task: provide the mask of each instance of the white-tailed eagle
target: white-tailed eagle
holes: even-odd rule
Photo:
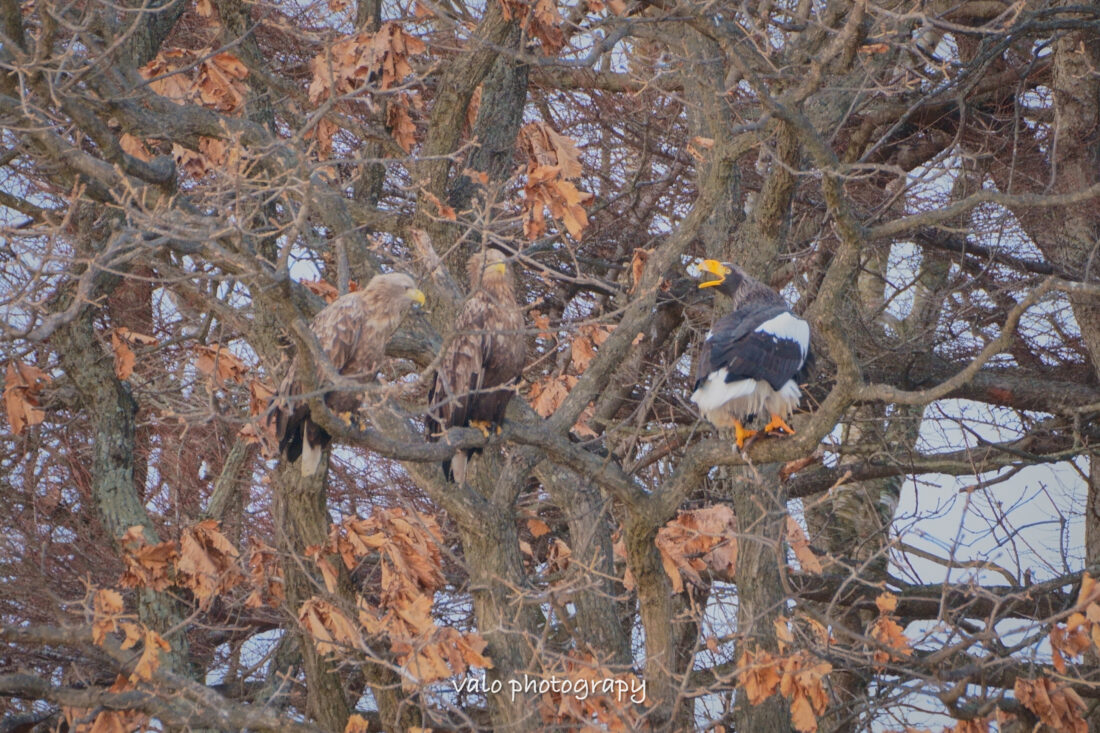
[[[430,439],[451,427],[475,425],[487,433],[491,426],[499,426],[525,364],[524,317],[516,299],[513,278],[504,253],[490,249],[470,257],[467,266],[470,294],[457,317],[454,336],[443,355],[429,394],[429,413],[426,421]],[[462,451],[444,465],[445,475],[459,483],[464,483],[468,459],[476,450]]]
[[[336,299],[317,314],[310,325],[323,351],[340,374],[364,382],[373,380],[383,357],[386,344],[413,303],[425,304],[425,297],[408,274],[392,273],[374,276],[364,289],[346,294]],[[311,420],[309,405],[301,398],[302,388],[297,376],[300,365],[296,357],[272,404],[270,419],[274,419],[280,451],[290,463],[301,459],[301,472],[304,477],[315,473],[320,463],[323,449],[331,442],[331,436]],[[337,414],[354,413],[362,400],[358,391],[334,390],[325,395],[325,403]]]
[[[805,381],[812,361],[809,324],[792,312],[779,294],[733,265],[706,259],[698,265],[699,275],[716,277],[699,284],[699,288],[715,288],[732,299],[732,311],[718,320],[706,337],[697,361],[694,390],[690,398],[699,408],[704,418],[719,428],[734,428],[738,449],[756,432],[745,428],[758,414],[769,413],[770,419],[764,432],[783,431],[794,435],[794,431],[786,422],[801,399],[800,383]]]

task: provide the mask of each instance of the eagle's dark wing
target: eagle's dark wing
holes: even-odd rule
[[[713,373],[726,369],[726,383],[748,378],[766,381],[777,391],[803,368],[808,354],[808,337],[804,342],[800,328],[791,330],[790,325],[805,324],[780,303],[753,303],[745,306],[725,316],[716,322],[702,349],[696,374],[696,389]]]

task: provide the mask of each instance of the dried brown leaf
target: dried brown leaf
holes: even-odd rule
[[[788,541],[803,571],[819,575],[823,573],[823,567],[819,559],[810,547],[809,541],[801,527],[795,519],[789,516],[786,522]]]
[[[17,361],[13,361],[8,364],[5,377],[4,399],[7,416],[13,434],[20,435],[26,427],[39,424],[44,420],[45,412],[39,408],[39,396],[44,386],[51,381],[49,375],[36,367]]]
[[[217,386],[222,386],[229,382],[242,383],[245,375],[248,371],[248,366],[236,356],[227,348],[218,344],[207,345],[198,345],[193,348],[197,353],[196,367],[199,372],[212,379]]]

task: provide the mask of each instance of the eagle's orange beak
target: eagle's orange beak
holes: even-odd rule
[[[406,291],[407,296],[414,302],[418,304],[422,307],[426,304],[426,298],[424,294],[420,289],[413,288]]]
[[[503,275],[507,273],[507,268],[506,263],[502,262],[499,262],[488,265],[485,269],[488,272],[492,272],[499,275]]]
[[[719,279],[700,283],[699,289],[717,286],[723,283],[727,275],[731,274],[731,269],[716,260],[708,259],[701,262],[698,266],[700,271],[712,274]]]

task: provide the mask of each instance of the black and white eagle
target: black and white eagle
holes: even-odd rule
[[[801,399],[800,383],[806,380],[812,361],[809,324],[793,313],[779,294],[733,265],[705,259],[697,265],[698,277],[717,277],[701,283],[700,288],[715,288],[732,299],[732,311],[718,320],[707,334],[697,361],[694,390],[690,398],[699,408],[704,418],[717,427],[735,429],[737,448],[742,449],[746,440],[757,432],[746,428],[758,414],[768,413],[771,419],[764,428],[765,432],[782,431],[794,435],[794,431],[786,422]]]

